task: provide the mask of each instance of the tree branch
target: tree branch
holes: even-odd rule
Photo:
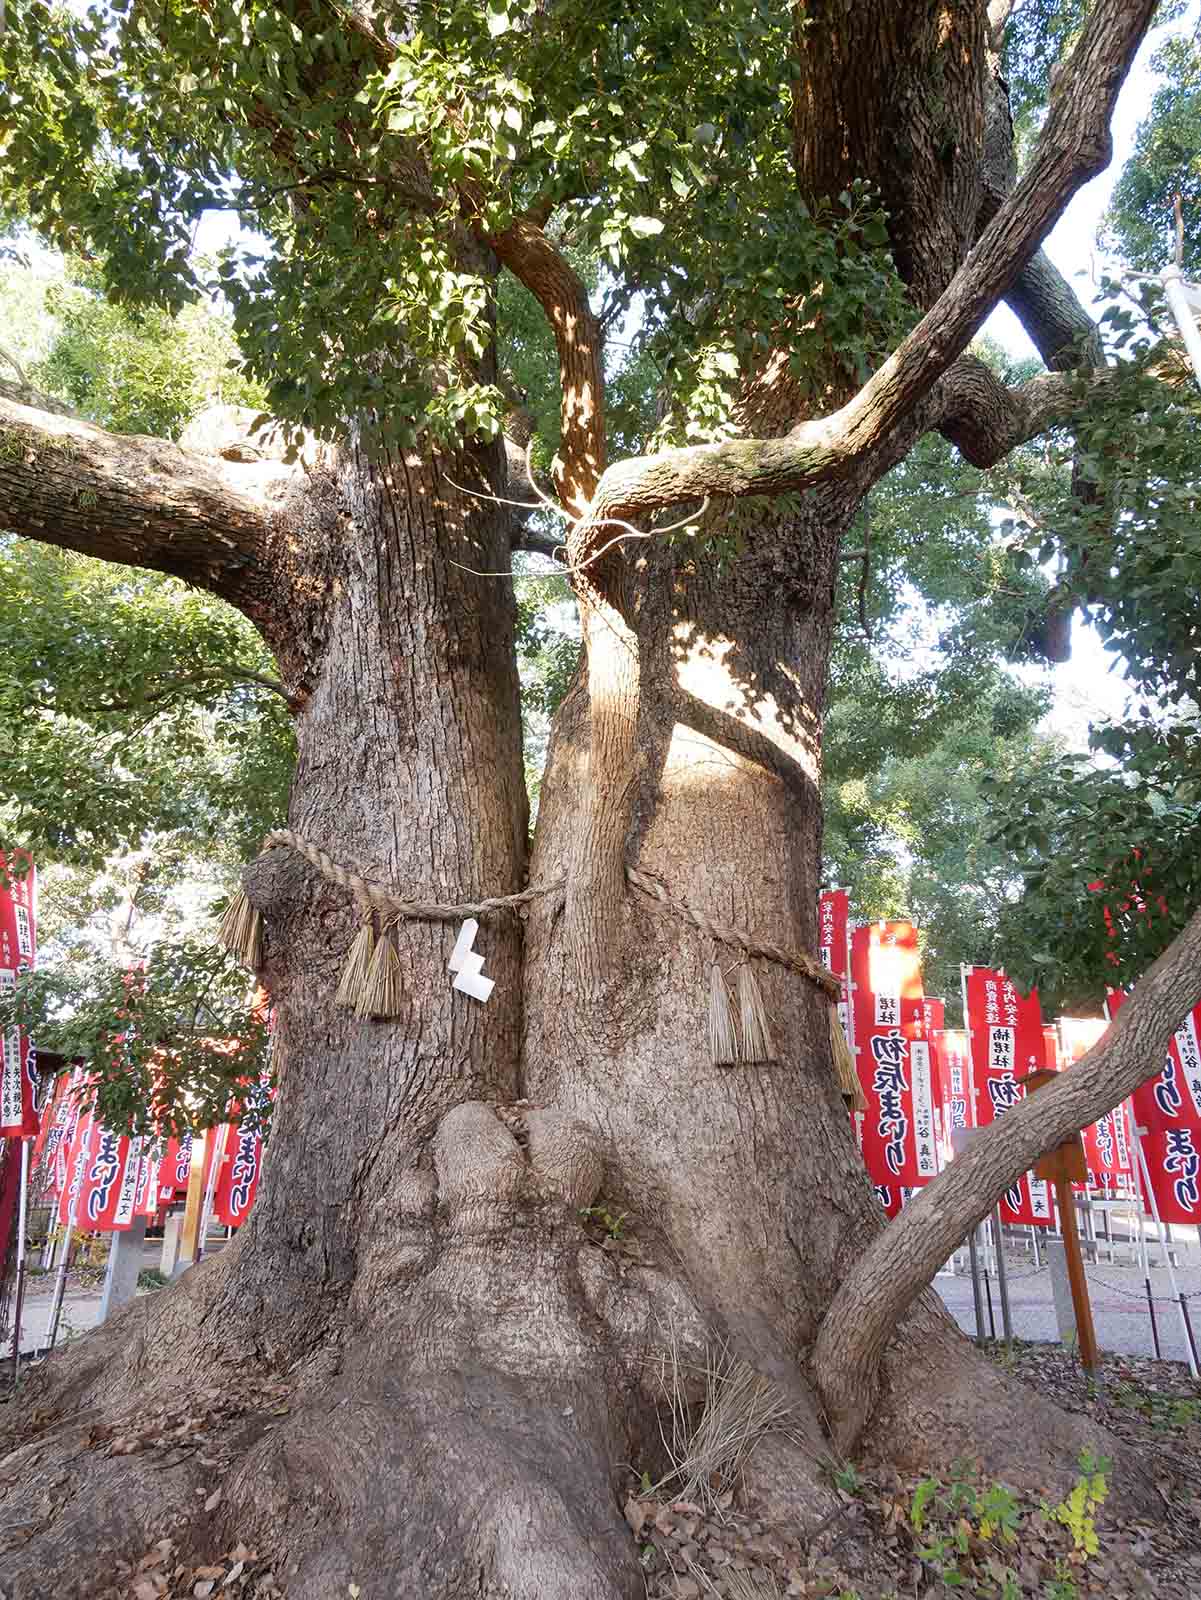
[[[1101,0],[1091,12],[1080,39],[1053,92],[1049,114],[1029,168],[984,230],[974,249],[930,311],[860,392],[837,413],[800,424],[784,437],[765,441],[737,440],[627,460],[607,469],[592,503],[593,516],[637,517],[664,506],[706,494],[738,497],[798,490],[845,474],[905,419],[964,350],[998,300],[1004,296],[1080,185],[1105,167],[1111,153],[1109,123],[1119,88],[1154,12],[1156,0]]]
[[[511,549],[535,553],[564,564],[566,559],[565,545],[562,539],[532,528],[514,517]]]
[[[238,605],[269,589],[272,581],[264,561],[269,525],[268,504],[248,484],[262,485],[263,472],[243,469],[248,488],[237,483],[237,469],[206,461],[170,443],[146,437],[113,435],[89,423],[11,399],[9,385],[0,384],[0,525],[13,533],[115,562],[158,569],[210,590]],[[283,469],[274,466],[268,472],[277,478]]]
[[[962,356],[953,364],[939,386],[941,409],[934,424],[974,467],[986,468],[995,465],[1017,446],[1078,415],[1085,399],[1106,385],[1109,376],[1103,369],[1092,373],[1048,374],[1011,387],[1003,383],[983,362],[972,356]]]
[[[1023,269],[1006,295],[1006,299],[1049,370],[1063,372],[1082,366],[1104,366],[1104,352],[1096,325],[1070,285],[1043,250],[1039,250]]]
[[[290,703],[288,691],[280,680],[238,667],[214,664],[168,682],[160,688],[126,701],[113,701],[90,705],[74,705],[57,697],[48,701],[36,700],[28,702],[36,708],[64,715],[81,717],[116,714],[140,710],[173,697],[188,689],[204,686],[217,687],[211,680],[220,679],[226,685],[237,683],[253,684],[271,691]]]
[[[856,1442],[874,1403],[877,1364],[896,1325],[945,1260],[1004,1193],[1040,1157],[1112,1109],[1160,1067],[1176,1026],[1201,999],[1201,915],[1200,911],[1140,981],[1099,1045],[1035,1096],[1027,1098],[976,1139],[875,1238],[842,1283],[822,1322],[814,1352],[814,1368],[837,1446],[846,1452]]]
[[[559,494],[568,510],[579,516],[587,509],[605,466],[603,338],[599,322],[590,307],[585,285],[560,251],[535,222],[519,216],[501,233],[485,238],[500,260],[538,300],[551,327],[556,342],[562,395],[560,460],[555,474]],[[468,199],[478,206],[480,197],[468,192]]]

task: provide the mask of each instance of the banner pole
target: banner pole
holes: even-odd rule
[[[220,1167],[223,1162],[229,1133],[229,1124],[223,1122],[210,1164],[195,1258],[197,1262],[203,1259],[205,1245],[210,1227],[217,1181]]]
[[[1173,1297],[1180,1313],[1190,1374],[1194,1379],[1198,1377],[1198,1366],[1193,1347],[1192,1333],[1182,1297],[1179,1290],[1169,1248],[1164,1238],[1156,1199],[1142,1142],[1142,1138],[1146,1130],[1139,1128],[1136,1120],[1132,1118],[1132,1132],[1137,1151],[1139,1163],[1159,1242],[1164,1255]],[[1146,1279],[1150,1296],[1149,1272]]]
[[[180,1256],[186,1267],[192,1267],[198,1258],[198,1237],[204,1198],[204,1162],[210,1134],[205,1130],[193,1134],[190,1156],[189,1180],[186,1194]]]
[[[19,1382],[20,1374],[20,1351],[25,1273],[25,1263],[27,1220],[27,1194],[29,1171],[29,1141],[25,1138],[21,1138],[21,1162],[18,1210],[17,1265],[14,1304],[13,1346],[12,1357],[14,1389]]]
[[[82,1188],[80,1183],[73,1194],[69,1193],[67,1218],[60,1259],[58,1265],[46,1346],[48,1353],[54,1349],[65,1292],[65,1282],[70,1259],[71,1241],[77,1220],[79,1199]],[[68,1171],[66,1181],[70,1184],[70,1175]]]
[[[1012,1346],[1013,1332],[1004,1255],[1004,1241],[999,1203],[993,1210],[991,1219],[996,1259],[998,1286],[1000,1296],[1004,1337],[1008,1346]]]

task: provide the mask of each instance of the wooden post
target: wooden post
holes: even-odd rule
[[[204,1184],[205,1156],[208,1134],[201,1132],[194,1135],[191,1150],[191,1162],[186,1199],[180,1257],[182,1264],[189,1267],[196,1262],[200,1244],[199,1234],[204,1208]]]
[[[1075,1316],[1080,1357],[1083,1367],[1090,1372],[1095,1370],[1098,1358],[1096,1339],[1078,1232],[1075,1202],[1070,1179],[1056,1178],[1056,1190],[1061,1219],[1066,1260]]]
[[[1034,1170],[1038,1178],[1054,1183],[1062,1232],[1082,1367],[1091,1373],[1097,1367],[1098,1353],[1078,1230],[1072,1182],[1087,1182],[1087,1169],[1081,1137],[1078,1133],[1056,1147],[1038,1161]],[[1059,1075],[1050,1069],[1040,1069],[1026,1075],[1024,1082],[1028,1093],[1034,1092]]]

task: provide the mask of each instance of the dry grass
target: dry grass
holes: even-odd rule
[[[688,1561],[688,1569],[705,1593],[714,1596],[719,1600],[783,1600],[784,1592],[778,1580],[772,1573],[762,1570],[742,1570],[731,1568],[723,1572],[721,1579],[722,1587],[717,1587],[709,1574],[695,1562]]]
[[[672,1468],[651,1490],[656,1494],[670,1485],[677,1498],[697,1504],[707,1511],[715,1510],[718,1497],[738,1480],[744,1463],[759,1440],[772,1431],[788,1431],[794,1407],[769,1380],[722,1345],[698,1368],[683,1363],[675,1328],[668,1331],[667,1348],[659,1362],[659,1377],[670,1421],[660,1425],[661,1438]],[[694,1422],[687,1394],[691,1378],[704,1377],[705,1394],[701,1416]]]
[[[376,942],[356,1006],[356,1014],[360,1019],[377,1018],[394,1018],[402,1015],[403,997],[403,971],[397,950],[395,928],[387,927]]]
[[[777,1057],[760,988],[749,963],[743,963],[739,970],[738,983],[738,996],[742,1037],[742,1059],[750,1064],[774,1061]]]
[[[710,1059],[714,1065],[734,1065],[738,1059],[738,1044],[728,990],[720,965],[716,962],[711,965],[710,982],[709,1030]]]

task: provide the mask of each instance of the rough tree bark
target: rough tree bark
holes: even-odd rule
[[[777,1046],[773,1062],[713,1068],[704,1041],[708,964],[730,952],[619,888],[630,863],[714,914],[785,944],[815,947],[822,722],[839,542],[864,494],[925,428],[940,427],[982,460],[1064,415],[1072,386],[1056,375],[1012,395],[960,354],[989,307],[1016,279],[1075,186],[1103,160],[1112,97],[1152,10],[1150,0],[1101,3],[1062,82],[1032,174],[991,212],[983,197],[987,57],[982,4],[872,9],[829,1],[798,32],[795,155],[801,188],[814,196],[866,175],[890,194],[898,254],[924,322],[868,386],[825,419],[806,414],[783,377],[749,374],[743,439],[604,469],[599,337],[535,221],[486,243],[544,299],[564,363],[564,500],[581,514],[569,542],[578,560],[601,543],[603,516],[638,514],[706,493],[802,487],[799,505],[758,516],[745,555],[728,569],[654,541],[599,564],[580,592],[590,610],[589,659],[557,722],[529,876],[575,879],[573,892],[486,922],[479,943],[497,988],[486,1007],[451,991],[445,965],[455,930],[432,922],[401,925],[408,1012],[400,1021],[359,1023],[331,1003],[356,916],[349,899],[279,852],[250,870],[247,889],[266,917],[266,974],[279,1006],[280,1101],[259,1203],[233,1247],[52,1361],[9,1420],[0,1465],[0,1580],[9,1598],[99,1593],[112,1569],[181,1519],[200,1554],[241,1538],[275,1552],[290,1600],[344,1593],[608,1600],[642,1593],[642,1574],[617,1505],[622,1463],[656,1466],[656,1360],[670,1334],[696,1355],[723,1339],[792,1397],[797,1437],[765,1444],[749,1475],[769,1508],[806,1521],[823,1508],[822,1462],[852,1440],[909,1467],[975,1454],[996,1471],[1046,1485],[1073,1467],[1082,1426],[1048,1407],[1016,1438],[1007,1381],[978,1360],[924,1287],[938,1258],[1036,1153],[1030,1118],[1016,1112],[885,1234],[830,1070],[826,1000],[800,978],[756,962]],[[468,447],[452,462],[412,453],[370,461],[353,443],[300,469],[110,436],[0,396],[0,518],[11,531],[175,573],[241,606],[272,644],[296,719],[300,754],[288,822],[338,858],[417,897],[455,900],[507,893],[527,881],[526,824],[509,587],[474,575],[506,567],[510,532],[497,510],[451,482],[504,493],[502,451]],[[204,1459],[108,1453],[104,1442],[168,1399],[213,1387],[244,1394],[244,1414]],[[581,1223],[596,1198],[630,1214],[638,1259],[606,1252]],[[1124,1064],[1054,1110],[1055,1129],[1097,1114],[1127,1072]],[[893,1237],[905,1241],[903,1280],[877,1313],[876,1289]],[[580,898],[580,881],[606,900],[599,921]],[[923,107],[903,161],[896,131]],[[884,104],[894,121],[869,137],[865,120]],[[195,1513],[219,1470],[221,1503]],[[908,98],[889,96],[899,51]]]

